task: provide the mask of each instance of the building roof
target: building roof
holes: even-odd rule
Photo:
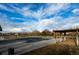
[[[74,32],[78,30],[79,32],[79,29],[65,29],[63,30],[53,30],[53,32]]]

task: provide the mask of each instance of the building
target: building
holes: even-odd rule
[[[55,38],[60,38],[58,37],[63,38],[63,41],[67,39],[65,38],[72,36],[70,37],[75,37],[76,38],[75,41],[77,46],[79,46],[79,29],[78,28],[76,29],[72,29],[60,30],[55,30],[53,31],[54,33]]]

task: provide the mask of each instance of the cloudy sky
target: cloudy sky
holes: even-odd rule
[[[53,4],[49,3],[50,4],[46,3],[33,3],[35,4],[31,3],[21,4],[15,3],[17,4],[12,3],[14,4],[6,3],[8,4],[4,3],[6,4],[0,4],[0,24],[2,27],[4,32],[30,32],[35,30],[42,31],[45,29],[47,29],[51,31],[51,30],[56,29],[66,29],[74,27],[75,25],[79,25],[79,3],[70,4],[68,3],[51,3]]]

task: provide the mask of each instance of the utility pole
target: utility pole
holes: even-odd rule
[[[0,31],[2,31],[2,28],[0,24]]]

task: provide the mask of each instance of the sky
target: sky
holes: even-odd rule
[[[55,30],[59,30],[73,28],[79,25],[79,3],[0,3],[0,25],[2,26],[3,30],[3,32],[31,32],[37,30],[41,32],[42,31],[46,29],[50,31]]]

